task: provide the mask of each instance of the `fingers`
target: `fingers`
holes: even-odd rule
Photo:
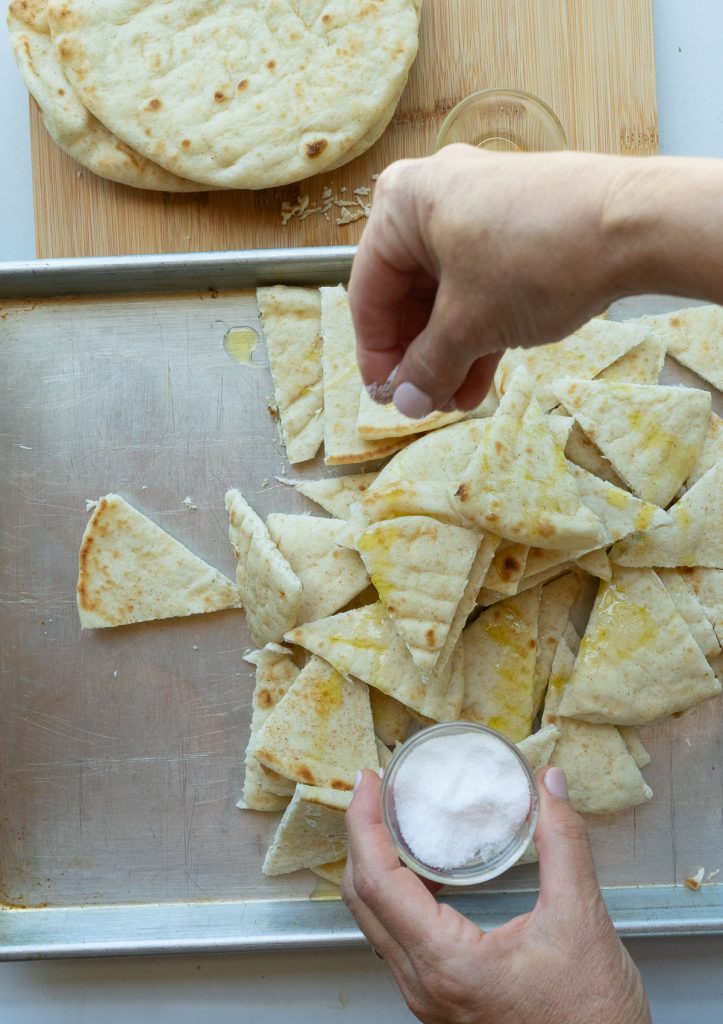
[[[567,798],[567,784],[563,770],[554,766],[539,775],[540,814],[535,836],[540,865],[540,909],[548,909],[558,916],[579,916],[581,910],[600,900],[601,896],[586,826]]]
[[[469,411],[476,408],[485,397],[492,385],[497,366],[501,357],[501,353],[492,353],[478,359],[473,363],[463,384],[455,394],[454,401],[458,409]]]
[[[439,908],[432,895],[417,876],[407,868],[400,865],[396,850],[382,818],[381,783],[375,773],[366,771],[346,814],[349,843],[350,878],[345,880],[347,897],[360,902],[349,906],[367,935],[367,926],[379,936],[372,943],[384,953],[384,933],[405,949],[428,943]]]

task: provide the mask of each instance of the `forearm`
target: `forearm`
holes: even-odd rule
[[[642,160],[631,158],[612,163],[603,214],[603,234],[610,263],[610,272],[621,294],[659,293],[677,295],[723,304],[723,161],[692,158],[655,158]]]

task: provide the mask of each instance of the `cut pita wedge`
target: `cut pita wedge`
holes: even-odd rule
[[[257,288],[256,297],[266,341],[282,433],[288,459],[291,464],[307,461],[315,456],[322,442],[324,430],[323,419],[322,348],[320,317],[320,299],[318,289],[278,286]]]
[[[245,774],[243,790],[243,804],[246,808],[262,811],[274,811],[283,810],[289,802],[289,796],[274,792],[269,785],[270,779],[251,751],[259,731],[273,709],[286,693],[299,674],[299,670],[295,664],[290,650],[276,644],[269,644],[264,649],[253,652],[245,657],[246,661],[256,666],[256,678],[252,701],[252,715],[250,737],[245,756]]]
[[[358,553],[347,547],[340,546],[340,540],[348,527],[344,520],[272,512],[266,519],[270,536],[301,582],[303,587],[301,602],[297,616],[297,624],[328,616],[343,607],[367,587],[369,578],[363,562]]]
[[[644,341],[649,333],[649,329],[637,325],[625,324],[596,318],[562,341],[527,349],[517,348],[507,350],[499,363],[495,376],[495,383],[500,400],[507,392],[517,367],[523,366],[532,378],[536,397],[543,411],[548,411],[557,405],[558,399],[550,389],[550,384],[558,379],[569,377],[585,380],[595,377],[627,352]]]
[[[364,683],[342,677],[333,667],[317,657],[313,657],[302,670],[286,694],[272,710],[256,736],[250,748],[251,754],[260,762],[287,778],[299,782],[351,791],[358,770],[366,768],[375,770],[379,768],[368,690]]]
[[[723,308],[714,304],[687,308],[668,314],[638,318],[635,322],[654,330],[665,342],[669,354],[677,361],[712,384],[719,390],[723,390]]]
[[[363,438],[356,430],[356,422],[363,385],[356,361],[354,329],[345,289],[340,285],[334,288],[321,287],[321,325],[323,342],[322,353],[324,403],[324,426],[325,464],[330,465],[360,463],[385,457],[397,451],[407,443],[407,438],[395,438],[378,441]]]
[[[381,600],[397,631],[406,644],[423,679],[427,679],[434,669],[446,642],[452,622],[468,583],[469,575],[482,539],[478,532],[442,523],[425,516],[403,516],[373,524],[358,539],[358,549]]]
[[[351,793],[341,792],[331,788],[299,784],[281,820],[262,866],[263,874],[270,876],[293,872],[305,868],[312,868],[338,861],[347,856],[348,842],[345,820],[345,813],[351,801]]]
[[[629,752],[638,768],[641,769],[651,762],[651,757],[641,740],[637,731],[634,727],[626,726],[618,726],[618,730]]]
[[[568,573],[542,587],[539,611],[536,658],[534,671],[533,718],[540,711],[549,680],[556,650],[570,617],[571,610],[580,590],[580,580],[572,573]]]
[[[371,686],[370,691],[370,703],[375,734],[379,740],[388,747],[393,747],[406,739],[411,723],[411,717],[407,708],[396,699]]]
[[[436,411],[420,419],[412,419],[399,412],[392,402],[382,405],[374,401],[363,387],[360,396],[359,409],[356,422],[356,430],[363,437],[376,440],[394,437],[402,437],[421,433],[437,429],[464,419],[467,414],[463,411],[445,412]]]
[[[641,384],[657,384],[663,367],[666,351],[665,341],[655,332],[651,332],[644,340],[623,355],[598,375],[598,380],[617,381]],[[640,321],[628,321],[628,323],[638,324]]]
[[[564,380],[553,383],[550,388],[630,488],[641,498],[664,508],[669,504],[696,464],[704,441],[711,411],[711,396],[709,392],[689,388],[631,384],[601,381]]]
[[[377,490],[402,482],[445,481],[456,484],[485,433],[490,419],[469,419],[430,433],[413,441],[410,445],[399,452],[382,468],[370,489]]]
[[[690,488],[710,469],[723,459],[723,420],[714,413],[711,413],[705,438],[697,461],[685,483],[686,488]]]
[[[77,605],[82,629],[117,626],[146,621],[213,612],[242,606],[239,590],[227,577],[198,557],[118,495],[111,493],[99,499],[81,541],[77,590]]]
[[[486,591],[492,591],[505,596],[512,596],[517,592],[519,581],[525,573],[525,569],[530,549],[528,545],[518,544],[512,541],[502,540],[498,547],[483,584]]]
[[[281,640],[285,631],[296,624],[302,597],[302,584],[272,540],[265,525],[238,490],[233,489],[226,492],[225,503],[229,518],[229,539],[237,559],[237,581],[246,613],[248,629],[254,643],[260,646]]]
[[[614,470],[611,464],[602,454],[599,449],[587,436],[578,423],[574,423],[569,435],[565,448],[565,455],[568,460],[601,479],[621,488],[625,488],[625,484]]]
[[[296,491],[318,504],[334,517],[340,519],[345,519],[349,517],[351,507],[367,489],[375,479],[378,474],[372,473],[351,474],[319,480],[290,480],[284,477],[275,478],[281,483],[293,486]]]
[[[706,658],[710,659],[716,657],[720,653],[721,648],[712,625],[700,602],[679,572],[673,569],[658,569],[658,575],[668,591],[677,609],[686,622]]]
[[[536,588],[521,595],[509,598],[484,611],[463,633],[465,654],[465,692],[461,718],[497,729],[515,743],[529,736],[532,728],[538,622],[541,588]]]
[[[397,481],[380,488],[372,487],[360,497],[360,505],[366,521],[370,524],[403,516],[426,516],[446,524],[469,529],[471,525],[464,514],[454,495],[455,484],[445,481]]]
[[[723,569],[723,462],[719,462],[691,487],[669,511],[669,522],[653,527],[622,542],[613,549],[612,559],[620,565],[636,567],[657,567],[698,566]]]
[[[355,677],[393,697],[422,715],[436,721],[455,720],[461,707],[462,695],[452,670],[453,658],[425,685],[406,646],[397,633],[380,602],[298,627],[287,634],[287,640],[303,647],[329,662],[343,675]]]
[[[630,569],[616,566],[611,582],[602,581],[570,682],[566,685],[558,714],[598,723],[643,725],[686,710],[719,693],[721,688],[690,631],[661,581],[651,569]]]
[[[696,567],[679,570],[681,576],[698,600],[715,631],[719,643],[723,646],[723,570]]]
[[[339,888],[341,887],[346,866],[347,857],[344,857],[336,861],[311,866],[310,870],[320,878]]]
[[[548,765],[553,750],[559,734],[559,729],[554,725],[543,726],[534,734],[521,741],[516,745],[528,762],[533,772],[537,772]],[[539,860],[537,849],[532,839],[528,846],[516,863],[520,865],[535,863]]]
[[[521,367],[516,372],[489,425],[481,443],[475,452],[456,492],[464,515],[480,527],[519,543],[554,549],[565,548],[575,549],[596,547],[601,541],[601,523],[583,504],[563,452],[532,394],[532,380]]]

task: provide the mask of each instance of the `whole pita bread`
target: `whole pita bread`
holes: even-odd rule
[[[82,629],[125,625],[138,622],[211,612],[241,607],[240,591],[229,579],[194,554],[118,495],[111,493],[99,499],[81,542],[77,588],[77,604]]]
[[[433,672],[445,644],[455,615],[468,583],[470,573],[482,539],[478,532],[438,522],[426,516],[404,516],[372,524],[359,538],[357,546],[382,603],[409,650],[424,680]]]
[[[237,581],[246,614],[248,629],[254,643],[262,646],[268,643],[281,641],[285,631],[291,628],[297,621],[302,599],[302,584],[272,540],[265,525],[245,500],[240,491],[233,489],[226,492],[225,503],[229,518],[229,539],[237,559]]]
[[[13,0],[9,8],[7,22],[14,56],[25,85],[39,106],[46,129],[57,145],[72,158],[95,174],[131,187],[173,192],[196,192],[210,188],[178,176],[149,160],[120,140],[89,112],[79,99],[63,70],[51,38],[46,12],[46,0]]]
[[[698,566],[723,569],[723,461],[721,461],[696,482],[669,511],[669,521],[636,534],[615,546],[612,553],[613,561],[625,566],[652,567]]]
[[[509,598],[484,611],[463,633],[465,654],[465,690],[461,718],[496,729],[516,743],[530,735],[534,716],[533,699],[535,684],[535,668],[541,588],[536,588],[521,595]]]
[[[711,383],[719,390],[723,390],[723,308],[714,305],[687,308],[668,314],[638,318],[635,322],[653,330],[666,344],[668,353],[677,361]]]
[[[324,460],[327,465],[339,465],[365,462],[392,454],[408,442],[405,438],[394,438],[377,441],[363,438],[356,430],[356,420],[363,386],[356,359],[356,339],[347,296],[344,286],[320,288],[321,300],[322,356],[324,403]]]
[[[600,723],[642,725],[688,709],[720,692],[721,688],[684,620],[660,580],[651,569],[630,569],[615,567],[612,580],[601,585],[570,681],[566,687],[558,710],[560,715]]]
[[[307,461],[315,456],[323,440],[324,430],[323,412],[322,351],[320,299],[318,289],[293,287],[278,285],[257,289],[256,298],[266,342],[275,395],[287,457],[291,464]]]
[[[514,374],[495,414],[487,421],[488,427],[463,476],[456,492],[463,514],[482,529],[493,531],[510,540],[543,548],[592,548],[602,541],[601,523],[582,503],[563,451],[534,397],[532,380],[521,366]]]
[[[351,794],[326,787],[318,787],[299,784],[280,822],[262,866],[262,872],[268,876],[278,875],[337,861],[346,857],[348,842],[345,821],[345,813],[351,801]]]
[[[663,507],[668,505],[695,466],[704,441],[711,411],[711,396],[709,392],[690,388],[641,385],[602,381],[564,380],[552,383],[551,389],[632,490],[645,500]]]
[[[287,778],[317,786],[328,786],[334,789],[351,790],[358,771],[365,768],[378,769],[379,765],[367,686],[363,683],[343,677],[330,665],[313,656],[299,674],[285,695],[273,708],[258,732],[250,748],[251,754],[260,762]]]
[[[401,92],[418,46],[418,16],[414,0],[385,0],[384,4],[339,3],[330,8],[324,0],[313,0],[300,9],[288,0],[276,0],[240,7],[231,0],[215,0],[200,7],[150,0],[140,5],[131,0],[50,0],[48,11],[50,26],[62,66],[83,103],[115,134],[144,155],[177,174],[212,185],[230,188],[267,188],[301,180],[339,164],[369,132]]]
[[[646,327],[596,318],[562,341],[527,349],[517,348],[507,350],[500,361],[495,376],[495,383],[500,399],[504,396],[518,367],[523,366],[532,378],[535,396],[544,413],[556,406],[559,400],[549,387],[552,382],[561,378],[591,379],[645,339],[650,332]]]
[[[301,602],[297,617],[298,624],[329,616],[344,606],[368,586],[369,578],[364,563],[357,552],[340,545],[340,539],[348,525],[342,520],[272,512],[266,519],[270,536],[301,582],[302,586]]]
[[[289,797],[274,792],[269,786],[269,778],[251,751],[258,733],[273,708],[286,693],[299,674],[299,670],[295,664],[290,650],[276,644],[269,644],[263,649],[245,656],[245,660],[256,666],[256,676],[252,702],[252,716],[249,741],[246,749],[243,794],[243,806],[249,809],[264,811],[274,811],[283,810],[289,802]]]

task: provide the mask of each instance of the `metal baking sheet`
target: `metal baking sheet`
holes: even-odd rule
[[[6,959],[349,944],[364,940],[334,892],[307,872],[266,880],[259,868],[277,816],[237,811],[249,721],[253,671],[241,658],[250,643],[243,614],[235,611],[81,634],[74,596],[80,538],[87,520],[86,500],[117,490],[208,561],[233,574],[222,495],[229,486],[240,486],[259,512],[314,509],[275,477],[329,475],[321,463],[289,470],[267,405],[272,388],[262,339],[249,366],[230,359],[222,344],[229,327],[259,327],[252,288],[257,282],[326,283],[347,278],[353,250],[288,251],[0,265],[0,467],[2,715],[0,719],[0,956]],[[615,923],[623,934],[723,932],[723,873],[694,893],[681,884],[696,868],[723,869],[722,781],[723,702],[717,700],[642,733],[653,762],[644,772],[656,795],[650,804],[625,814],[591,821],[596,860]],[[519,868],[476,892],[451,895],[448,900],[486,928],[531,907],[535,899],[536,867]],[[655,310],[651,300],[637,300],[614,315]]]

